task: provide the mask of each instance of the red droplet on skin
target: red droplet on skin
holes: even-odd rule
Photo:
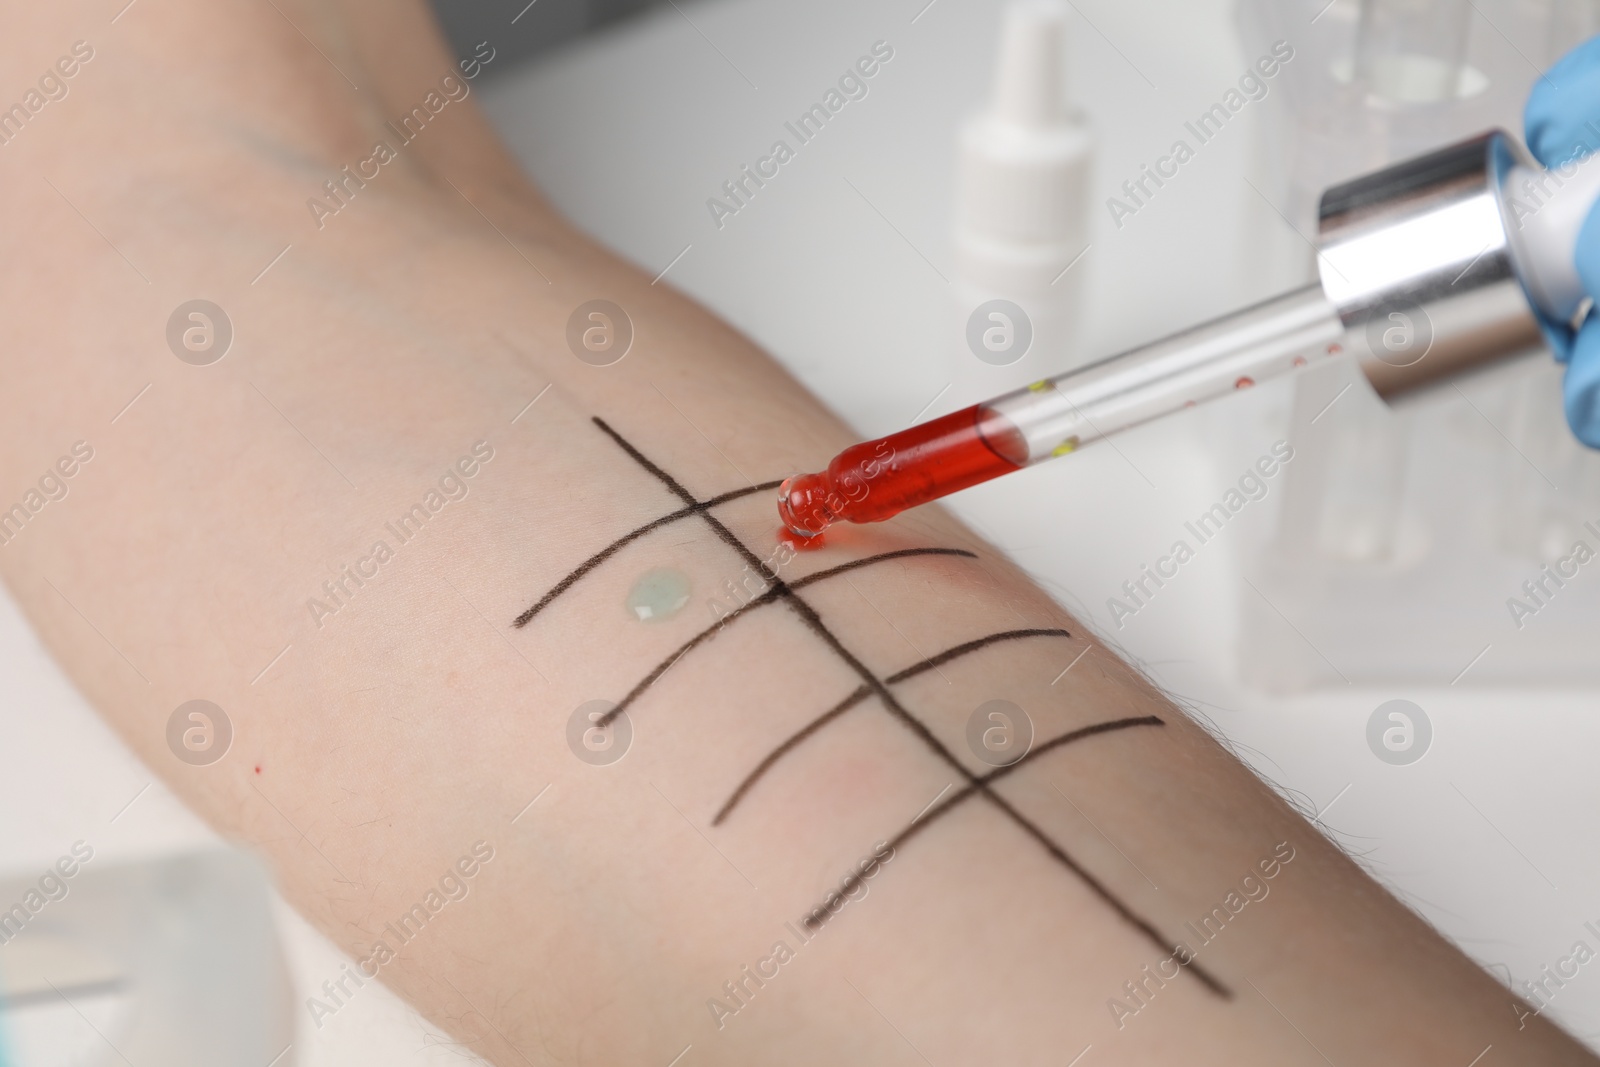
[[[1242,389],[1250,387],[1255,384],[1253,379],[1247,376],[1242,376],[1235,381],[1235,389]]]
[[[254,772],[259,776],[262,772],[262,768],[259,764],[254,767]]]
[[[825,544],[825,535],[821,534],[811,537],[802,537],[785,527],[779,527],[777,534],[778,541],[797,551],[809,551],[822,548]]]

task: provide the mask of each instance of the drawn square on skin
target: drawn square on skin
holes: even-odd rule
[[[777,575],[767,589],[690,638],[637,682],[598,724],[602,726],[631,707],[680,659],[711,641],[724,628],[770,607],[785,606],[860,682],[799,730],[782,739],[733,789],[711,822],[714,828],[732,817],[769,769],[811,737],[862,704],[876,703],[898,721],[956,776],[956,787],[894,836],[888,845],[898,849],[939,821],[942,816],[976,798],[985,801],[1037,843],[1054,861],[1068,869],[1123,921],[1164,953],[1174,952],[1178,943],[1158,930],[991,786],[1059,748],[1129,729],[1164,726],[1164,720],[1151,714],[1086,725],[1035,743],[1024,756],[1004,766],[980,772],[969,769],[894,692],[894,686],[927,671],[955,663],[997,642],[1030,639],[1072,639],[1072,634],[1061,628],[1026,628],[993,633],[954,645],[881,677],[845,645],[799,590],[887,560],[931,556],[978,558],[966,549],[930,547],[895,550],[824,568],[791,581]],[[700,499],[597,416],[592,423],[642,468],[679,499],[679,506],[619,537],[582,563],[513,621],[513,628],[525,628],[567,591],[627,545],[664,526],[684,522],[701,523],[748,568],[760,568],[764,559],[713,513],[721,505],[776,488],[779,482],[769,482]],[[1216,996],[1231,1000],[1231,990],[1193,960],[1182,966]]]

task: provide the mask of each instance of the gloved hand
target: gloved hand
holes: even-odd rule
[[[1534,85],[1524,113],[1526,140],[1533,155],[1547,168],[1589,155],[1600,148],[1600,36],[1573,49]],[[1545,324],[1545,334],[1558,360],[1567,365],[1564,382],[1564,403],[1568,423],[1577,437],[1591,448],[1600,448],[1600,316],[1591,311],[1577,332],[1562,324]],[[1578,236],[1575,254],[1577,272],[1587,292],[1600,301],[1600,205],[1591,211]]]

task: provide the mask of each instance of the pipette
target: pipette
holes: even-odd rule
[[[1502,131],[1491,131],[1326,190],[1319,206],[1318,282],[1143,346],[839,453],[823,472],[789,477],[779,489],[779,517],[797,537],[813,538],[835,522],[871,523],[1010,472],[1062,455],[1155,419],[1329,358],[1354,358],[1378,394],[1388,400],[1536,349],[1540,323],[1573,324],[1591,307],[1573,263],[1576,237],[1600,189],[1600,156],[1546,171],[1531,160],[1516,140]]]

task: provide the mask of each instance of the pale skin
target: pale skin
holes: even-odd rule
[[[1093,1043],[1087,1063],[1469,1063],[1589,1063],[1590,1054],[1540,1017],[1519,1018],[1511,995],[1407,910],[988,546],[933,507],[879,526],[842,529],[782,568],[785,580],[897,548],[967,548],[978,555],[898,558],[808,586],[801,594],[858,662],[881,678],[960,642],[1025,626],[1071,633],[1006,641],[894,685],[893,695],[962,766],[951,766],[875,693],[779,761],[720,825],[711,822],[733,788],[776,745],[863,682],[785,603],[754,610],[675,665],[629,708],[635,741],[620,763],[590,767],[567,748],[567,720],[584,701],[619,697],[713,618],[705,604],[747,565],[699,515],[644,536],[593,570],[522,629],[511,621],[594,551],[682,503],[589,420],[598,415],[701,499],[818,464],[852,437],[748,341],[679,294],[602,251],[556,216],[522,177],[469,98],[449,107],[320,230],[305,204],[340,167],[369,157],[382,120],[406,113],[454,66],[418,2],[143,0],[110,24],[123,3],[7,4],[0,54],[8,102],[82,39],[95,55],[0,153],[5,230],[0,496],[8,507],[80,439],[95,455],[0,552],[6,583],[65,668],[132,747],[221,832],[264,853],[286,897],[358,961],[479,840],[494,854],[379,974],[422,1012],[495,1065],[636,1062],[683,1063],[1062,1064]],[[809,942],[789,930],[938,796],[948,800],[986,772],[964,740],[971,710],[995,698],[1026,708],[1040,743],[1098,722],[1153,716],[1162,720],[1061,745],[987,787],[1155,931],[1177,939],[1250,877],[1268,895],[1243,905],[1194,961],[1232,994],[1221,997],[1188,970],[1134,999],[1124,988],[1169,955],[982,794],[935,814]],[[637,335],[627,359],[602,369],[578,361],[564,340],[568,314],[597,295],[627,308]],[[171,309],[198,295],[225,307],[237,333],[230,353],[207,368],[180,363],[164,339]],[[166,747],[168,715],[195,697],[225,708],[237,732],[228,756],[207,768],[181,765]],[[420,534],[402,544],[386,529],[481,440],[494,452]],[[687,574],[695,599],[668,621],[641,624],[623,608],[632,583],[655,566]],[[762,558],[776,543],[771,493],[719,505],[714,516]],[[381,539],[394,554],[340,604],[322,590]],[[783,940],[794,956],[743,999],[724,990]]]

